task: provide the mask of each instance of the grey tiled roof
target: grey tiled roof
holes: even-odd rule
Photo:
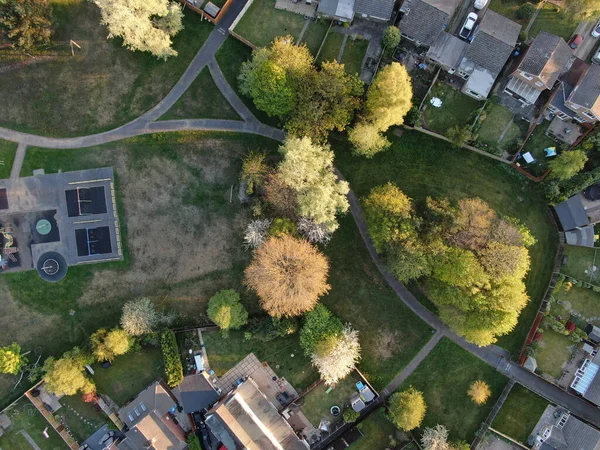
[[[373,17],[388,21],[391,17],[394,8],[395,0],[356,0],[355,7],[355,12],[358,14],[365,14],[371,17]]]
[[[569,449],[594,450],[598,449],[600,446],[600,432],[572,416],[570,416],[563,428],[563,433]]]
[[[433,45],[449,23],[449,15],[437,8],[428,4],[421,0],[404,0],[403,9],[410,8],[409,12],[404,14],[400,22],[400,31],[411,38],[428,46]]]
[[[467,42],[452,35],[444,31],[437,40],[434,45],[432,45],[426,55],[433,60],[448,67],[456,69],[459,65],[466,52],[469,45]]]
[[[513,47],[514,47],[518,39],[521,28],[521,25],[489,9],[488,9],[483,18],[480,25],[479,31],[487,34]]]
[[[518,68],[520,70],[536,76],[539,76],[548,88],[552,87],[558,78],[566,69],[567,64],[572,55],[572,51],[563,39],[555,35],[542,31],[538,35],[526,53]]]
[[[594,111],[598,115],[600,116],[600,66],[593,63],[575,88],[569,99],[573,103],[583,106]]]
[[[554,207],[564,231],[568,231],[578,227],[589,225],[590,221],[578,195],[574,195],[567,200],[560,203]]]

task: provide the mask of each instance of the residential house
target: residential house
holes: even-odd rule
[[[317,13],[321,16],[327,17],[344,22],[352,22],[354,18],[359,18],[383,22],[388,22],[391,18],[394,8],[395,0],[320,0],[317,9]]]
[[[264,395],[252,378],[248,378],[226,395],[206,413],[206,424],[217,439],[229,450],[306,450],[310,447],[305,441],[300,439],[290,425],[278,411],[274,404]]]
[[[529,438],[529,443],[534,450],[596,450],[600,449],[600,431],[572,416],[569,411],[561,407],[548,405],[545,410]]]
[[[558,92],[553,98],[548,109],[554,113],[562,120],[572,119],[580,123],[595,124],[600,118],[600,66],[595,64],[587,65],[586,69],[575,86],[573,87],[566,83],[562,82]]]
[[[430,47],[436,43],[438,39],[446,29],[450,23],[458,6],[463,1],[459,0],[405,0],[400,9],[402,16],[399,27],[403,37],[416,43],[417,45]]]
[[[526,52],[516,70],[510,75],[509,80],[504,92],[514,97],[526,105],[533,105],[544,90],[553,88],[560,75],[568,70],[570,62],[573,57],[572,51],[563,39],[555,35],[541,31]]]
[[[185,413],[192,413],[205,410],[212,406],[218,399],[220,395],[220,390],[215,388],[205,372],[197,374],[189,375],[185,376],[183,380],[177,387],[172,390],[173,394],[182,406]]]
[[[155,450],[182,450],[187,448],[185,431],[174,420],[174,413],[177,409],[176,399],[165,384],[161,381],[157,381],[144,390],[131,402],[118,411],[119,419],[130,429],[125,433],[126,437],[118,446],[119,450],[141,450],[151,448]]]
[[[430,47],[426,55],[427,59],[441,66],[443,70],[444,70],[451,74],[455,73],[463,59],[469,47],[469,43],[447,32],[443,32],[438,38],[436,42]]]
[[[594,247],[594,228],[587,214],[580,196],[578,194],[571,197],[567,200],[557,204],[554,208],[559,220],[562,229],[565,233],[566,244],[590,247]]]
[[[592,357],[584,359],[579,369],[576,371],[575,376],[570,386],[570,388],[587,400],[600,407],[600,375],[599,371],[600,365],[600,353],[599,353]]]
[[[478,100],[487,98],[497,78],[516,46],[521,28],[519,24],[491,10],[487,10],[481,22],[474,32],[472,40],[457,70],[458,75],[467,80],[461,91]]]

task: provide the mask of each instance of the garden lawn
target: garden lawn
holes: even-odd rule
[[[82,400],[81,395],[65,396],[60,399],[62,407],[55,413],[61,418],[60,422],[67,426],[72,435],[78,442],[82,443],[101,427],[109,422],[108,418],[97,405],[86,403]]]
[[[366,419],[359,423],[358,427],[363,434],[363,437],[349,447],[349,450],[375,450],[388,448],[390,441],[390,436],[393,436],[397,431],[394,425],[387,419],[384,408],[381,408],[370,414]]]
[[[18,65],[0,77],[0,91],[2,98],[0,105],[0,126],[52,136],[76,136],[96,133],[117,127],[136,118],[157,104],[171,89],[179,79],[214,27],[210,22],[201,20],[199,15],[189,10],[185,11],[184,29],[173,38],[173,48],[178,52],[178,56],[160,60],[146,52],[133,52],[122,46],[122,39],[107,39],[107,28],[101,24],[100,9],[92,2],[81,0],[51,0],[56,30],[53,39],[58,44],[41,52],[39,63]],[[14,50],[3,47],[0,51],[0,63],[15,62]],[[70,38],[83,48],[75,50],[75,57],[71,57]]]
[[[478,132],[478,141],[485,145],[482,148],[493,153],[502,153],[502,149],[515,154],[517,141],[521,133],[519,126],[513,122],[501,141],[499,142],[500,137],[508,125],[512,121],[513,117],[511,112],[499,105],[493,103]]]
[[[305,23],[304,16],[287,11],[275,9],[275,0],[254,0],[242,18],[234,28],[234,32],[258,47],[264,47],[269,45],[275,36],[283,36],[290,35],[297,40]]]
[[[331,268],[328,282],[331,286],[330,292],[321,299],[322,303],[341,318],[343,322],[348,322],[359,331],[359,337],[362,349],[358,367],[378,391],[382,390],[412,359],[431,336],[431,329],[406,307],[384,280],[372,260],[359,233],[352,216],[349,214],[340,220],[340,228],[335,232],[331,241],[325,249]]]
[[[327,36],[320,53],[317,59],[317,64],[320,64],[325,61],[337,61],[341,47],[344,37],[342,34],[330,31]]]
[[[164,377],[164,371],[162,354],[160,348],[156,347],[149,347],[137,352],[132,352],[118,357],[113,361],[112,366],[106,369],[102,368],[100,364],[94,364],[92,367],[96,373],[93,377],[96,384],[98,393],[107,395],[120,406],[124,405],[129,401],[134,398],[154,381],[160,378]]]
[[[515,384],[498,414],[492,424],[493,428],[521,443],[527,446],[527,440],[545,409],[548,405],[548,401],[519,384]]]
[[[564,255],[567,259],[567,264],[560,267],[560,272],[565,275],[584,282],[598,284],[598,277],[597,273],[592,272],[592,268],[595,264],[596,252],[596,248],[566,245],[564,249]]]
[[[323,40],[327,34],[329,27],[329,22],[324,19],[319,19],[311,22],[304,34],[302,41],[302,43],[306,44],[313,56],[317,56],[316,55],[319,49]]]
[[[574,310],[583,315],[585,319],[591,319],[596,317],[600,317],[600,293],[594,292],[593,290],[582,287],[573,286],[568,291],[563,288],[554,293],[554,297],[565,302],[569,302]],[[600,321],[596,320],[589,320],[598,325]],[[554,313],[554,307],[559,305],[553,305],[552,310]]]
[[[17,147],[16,143],[0,140],[0,179],[5,179],[9,178]]]
[[[318,380],[318,373],[312,366],[309,358],[305,356],[300,346],[298,334],[274,339],[268,342],[262,342],[255,339],[244,340],[244,333],[240,331],[232,331],[225,340],[219,332],[209,332],[203,333],[203,338],[206,348],[210,368],[215,371],[216,376],[221,376],[249,354],[253,352],[260,361],[266,361],[278,376],[286,378],[292,385],[299,392]]]
[[[579,21],[563,9],[551,3],[545,3],[542,8],[537,18],[533,24],[529,32],[529,37],[533,38],[537,36],[540,31],[545,31],[559,36],[568,41],[571,37],[577,26]]]
[[[456,149],[446,142],[415,131],[405,131],[400,139],[391,133],[387,137],[393,142],[390,148],[370,159],[352,156],[348,142],[337,135],[331,140],[336,153],[335,165],[342,172],[359,198],[366,196],[372,188],[391,181],[417,202],[423,201],[426,196],[447,197],[454,201],[462,198],[479,197],[487,202],[500,214],[517,218],[529,228],[538,242],[530,248],[531,268],[526,280],[527,291],[531,300],[522,313],[517,328],[509,335],[500,338],[498,344],[516,354],[520,351],[551,277],[557,242],[556,231],[550,220],[541,188],[521,175],[509,166],[463,149]],[[342,229],[336,234],[328,250],[333,247],[344,228],[342,224]],[[354,313],[358,317],[371,309],[363,307]],[[368,257],[365,251],[365,257],[358,259],[360,267]],[[353,298],[353,292],[348,290],[348,298]]]
[[[477,113],[477,109],[481,107],[480,102],[443,83],[439,82],[433,87],[425,104],[427,107],[424,116],[427,127],[440,134],[445,134],[447,130],[455,126],[468,126],[470,127]],[[437,108],[430,104],[430,100],[435,97],[441,99],[443,103],[441,107]]]
[[[448,339],[444,337],[413,373],[400,387],[398,392],[405,391],[410,385],[422,392],[427,406],[427,411],[421,429],[439,424],[444,425],[449,431],[451,440],[463,440],[471,442],[480,425],[487,417],[505,386],[507,379],[485,363]],[[486,404],[481,406],[477,405],[468,397],[467,392],[471,384],[478,380],[483,380],[489,384],[492,394]]]
[[[240,119],[237,113],[220,92],[212,78],[208,69],[206,66],[185,93],[159,120],[208,118],[238,120]]]
[[[360,75],[364,58],[369,45],[369,41],[365,39],[352,39],[350,36],[347,40],[343,55],[341,61],[341,63],[345,65],[345,69],[347,73]]]
[[[334,389],[327,393],[329,386],[321,383],[302,398],[302,411],[310,422],[315,428],[319,427],[321,420],[324,419],[332,423],[338,422],[342,419],[341,415],[335,418],[330,412],[330,408],[335,405],[339,406],[342,412],[350,407],[350,401],[352,394],[357,393],[357,389],[355,383],[360,380],[357,375],[351,374],[336,384]]]
[[[69,450],[68,446],[27,398],[23,396],[5,412],[11,421],[11,424],[0,438],[0,448],[8,450],[32,450],[32,446],[26,439],[22,433],[26,432],[41,449],[48,450]],[[42,435],[43,431],[46,427],[49,435],[48,440]]]
[[[567,336],[548,329],[543,334],[543,338],[539,343],[539,347],[534,354],[538,364],[538,369],[544,373],[553,377],[558,380],[562,374],[562,368],[569,359],[571,354],[571,347],[576,345],[569,340]]]
[[[219,49],[215,57],[225,77],[230,85],[244,103],[261,122],[276,127],[281,127],[279,119],[275,117],[271,117],[256,108],[251,98],[244,95],[239,91],[239,83],[237,78],[240,72],[242,63],[251,59],[252,55],[252,50],[247,46],[230,35]]]
[[[541,176],[548,169],[547,160],[544,153],[544,149],[550,147],[555,147],[558,145],[552,139],[545,134],[547,127],[544,122],[542,125],[537,126],[525,144],[521,152],[522,155],[528,152],[532,155],[535,160],[532,164],[527,164],[523,158],[516,160],[530,172],[536,176]]]

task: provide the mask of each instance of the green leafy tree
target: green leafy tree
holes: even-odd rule
[[[335,338],[339,337],[343,329],[343,325],[340,319],[335,316],[322,304],[317,304],[315,308],[304,315],[304,323],[300,331],[300,344],[308,357],[316,351],[316,346],[332,337]]]
[[[167,382],[170,387],[174,387],[180,384],[183,380],[183,369],[179,352],[179,350],[174,331],[166,329],[161,332],[160,341],[164,364]]]
[[[53,31],[51,9],[47,0],[0,0],[0,37],[4,33],[13,42],[15,46],[26,51],[31,51],[35,46],[48,44]]]
[[[475,256],[471,251],[458,248],[450,248],[439,257],[433,267],[433,276],[441,281],[458,287],[483,286],[488,282],[488,278],[484,271],[484,269]]]
[[[550,175],[552,179],[565,180],[570,179],[583,169],[588,158],[582,150],[573,150],[571,151],[566,151],[560,154],[554,159],[548,163],[549,167],[553,170]]]
[[[531,3],[528,2],[523,4],[517,9],[516,13],[516,17],[521,20],[529,20],[532,18],[536,11],[536,6]]]
[[[353,118],[355,111],[360,107],[363,90],[363,83],[357,75],[350,75],[345,72],[344,65],[333,62],[323,62],[321,71],[311,70],[297,80],[297,104],[284,127],[294,136],[307,136],[317,142],[324,142],[331,130],[343,131]]]
[[[358,122],[348,133],[348,140],[352,143],[355,154],[369,158],[373,157],[376,154],[388,148],[391,144],[382,134],[376,126],[367,122]]]
[[[388,417],[397,427],[405,431],[410,431],[420,426],[423,420],[427,407],[422,392],[418,391],[414,387],[410,386],[407,390],[393,394],[389,399],[388,408]]]
[[[356,421],[359,418],[360,414],[353,409],[351,408],[346,408],[343,413],[343,419],[345,423],[352,423]]]
[[[250,195],[254,194],[255,190],[259,187],[263,185],[269,172],[269,167],[265,160],[267,155],[263,152],[251,150],[243,159],[242,168],[240,176],[241,181],[246,182],[246,193]]]
[[[312,142],[310,138],[305,137],[301,139],[289,136],[279,150],[284,157],[279,166],[278,173],[283,183],[297,192],[298,215],[313,219],[316,223],[324,225],[328,231],[334,231],[338,226],[336,215],[348,211],[349,205],[346,196],[350,189],[347,182],[338,180],[333,170],[333,154],[328,145],[319,145]]]
[[[467,144],[467,143],[473,139],[473,135],[468,126],[461,127],[457,125],[447,130],[446,135],[451,142],[453,143],[455,147],[460,148]]]
[[[286,218],[274,218],[269,229],[269,236],[276,237],[281,237],[287,235],[294,237],[298,237],[297,227],[295,222],[290,219],[286,217]]]
[[[47,390],[51,393],[58,395],[74,395],[80,392],[84,394],[94,393],[96,389],[94,384],[85,374],[84,369],[85,361],[81,354],[73,353],[66,353],[59,360],[51,357],[46,360],[43,367],[44,374],[43,379]]]
[[[92,349],[92,353],[98,361],[113,361],[115,357],[127,353],[131,347],[132,341],[128,333],[121,329],[108,330],[104,329],[99,329],[89,337]]]
[[[400,44],[401,36],[399,28],[395,26],[387,26],[384,31],[382,43],[388,53],[393,52],[395,48]]]
[[[412,85],[410,76],[404,66],[398,63],[394,62],[379,71],[368,90],[363,120],[376,126],[380,131],[385,132],[391,125],[402,125],[405,116],[412,107]]]
[[[270,46],[254,50],[252,59],[242,64],[239,77],[240,89],[242,93],[251,97],[256,107],[271,116],[282,118],[286,117],[296,108],[298,99],[298,80],[307,75],[312,69],[313,58],[306,45],[294,45],[292,36],[276,37]]]
[[[171,38],[183,29],[182,21],[183,15],[181,7],[178,3],[167,0],[149,0],[141,2],[137,0],[91,0],[101,9],[102,23],[107,26],[109,33],[108,38],[119,37],[123,39],[123,45],[131,50],[149,52],[158,58],[165,59],[173,56],[177,56],[177,52],[171,47],[172,43]]]
[[[22,367],[26,365],[28,361],[25,357],[21,355],[21,346],[17,343],[13,343],[9,345],[0,348],[0,373],[15,374],[19,373]]]
[[[230,289],[228,290],[222,290],[218,292],[209,300],[208,309],[208,317],[221,329],[224,336],[226,336],[229,329],[235,330],[240,328],[248,322],[248,312],[240,302],[240,294],[234,290]]]

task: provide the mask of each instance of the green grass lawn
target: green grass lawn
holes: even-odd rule
[[[0,140],[0,162],[2,162],[0,165],[0,179],[5,179],[9,178],[17,147],[17,144],[11,142]]]
[[[275,0],[255,0],[235,27],[234,31],[256,46],[261,47],[268,46],[275,36],[280,36],[291,35],[294,39],[298,39],[305,22],[304,16],[275,8]]]
[[[341,62],[345,65],[345,69],[347,73],[360,75],[362,64],[370,41],[363,39],[358,39],[354,40],[349,37],[346,44]]]
[[[322,419],[325,419],[332,423],[337,422],[341,420],[341,416],[335,417],[330,413],[330,408],[335,405],[339,406],[342,411],[350,407],[350,401],[352,394],[357,392],[355,383],[361,379],[351,374],[337,384],[334,389],[327,393],[329,387],[322,383],[312,390],[302,398],[302,411],[313,426],[318,427]]]
[[[54,136],[66,136],[83,135],[108,130],[134,119],[158,103],[171,89],[183,73],[214,27],[209,21],[201,21],[200,15],[188,10],[184,13],[184,29],[173,38],[173,47],[179,54],[166,61],[160,60],[145,52],[133,52],[122,46],[122,39],[107,39],[107,28],[101,24],[100,9],[91,2],[83,0],[51,0],[56,30],[53,38],[58,44],[42,53],[40,62],[16,67],[0,76],[0,92],[3,100],[0,104],[0,125],[14,129]],[[14,58],[13,51],[8,48],[0,50],[0,63]],[[73,59],[68,43],[71,38],[82,47]]]
[[[26,397],[23,397],[5,412],[11,420],[11,425],[0,438],[0,448],[8,450],[32,450],[32,447],[23,435],[22,431],[26,432],[34,441],[38,446],[44,450],[68,450],[69,448],[60,437]],[[49,435],[48,440],[42,435],[43,431],[46,427]]]
[[[543,124],[536,127],[534,131],[529,138],[521,151],[521,155],[529,152],[534,157],[535,161],[530,164],[526,163],[522,157],[516,161],[536,176],[541,176],[548,168],[547,161],[544,153],[544,149],[550,147],[556,147],[557,145],[552,139],[545,134],[547,127]]]
[[[196,79],[185,93],[160,119],[162,120],[207,118],[239,120],[239,116],[218,89],[211,76],[208,68],[205,68]]]
[[[492,424],[493,428],[521,443],[527,446],[527,441],[529,436],[548,404],[548,401],[519,384],[515,384],[501,409]]]
[[[569,359],[571,352],[570,348],[575,344],[564,335],[547,329],[543,334],[543,338],[540,342],[538,350],[536,350],[535,357],[537,361],[539,370],[557,379],[562,375],[562,368]]]
[[[73,437],[80,443],[84,442],[88,438],[101,427],[110,422],[108,418],[98,406],[83,402],[79,394],[74,396],[65,396],[60,399],[62,407],[56,414],[60,419],[60,423],[64,424],[69,430]]]
[[[570,39],[578,24],[579,20],[576,19],[571,15],[555,5],[550,3],[545,3],[537,18],[530,29],[529,36],[532,38],[536,36],[541,31],[545,31],[560,36],[566,40]]]
[[[341,34],[331,30],[327,36],[317,60],[317,65],[325,61],[337,61],[341,47],[344,37],[345,36]]]
[[[516,12],[519,7],[522,3],[520,0],[491,0],[489,8],[514,21],[518,21],[516,16]]]
[[[203,333],[203,339],[205,343],[210,368],[215,371],[217,376],[221,376],[250,353],[254,353],[260,361],[266,361],[278,376],[286,378],[298,392],[305,389],[318,379],[318,374],[312,366],[309,358],[305,356],[299,344],[298,334],[275,339],[266,343],[253,339],[245,341],[242,331],[229,332],[229,337],[225,340],[220,333],[216,332]]]
[[[568,291],[563,288],[559,292],[555,292],[554,297],[562,301],[565,301],[570,303],[573,309],[581,314],[586,318],[589,319],[593,317],[600,317],[600,293],[597,293],[590,289],[582,287],[573,286]],[[553,305],[552,308],[553,315],[555,310],[555,306],[561,306],[559,305]],[[597,325],[600,321],[594,320]]]
[[[305,32],[301,43],[305,43],[311,52],[314,57],[317,54],[322,42],[326,35],[329,28],[329,21],[324,19],[319,19],[316,21],[312,21]]]
[[[239,74],[242,63],[250,59],[252,55],[251,49],[240,41],[230,36],[217,52],[216,59],[224,75],[228,82],[244,103],[261,122],[276,127],[282,127],[278,118],[269,116],[255,107],[252,99],[240,93],[238,86],[238,82],[237,78]]]
[[[488,415],[497,399],[506,385],[507,379],[482,361],[446,338],[443,338],[416,370],[400,387],[398,391],[402,391],[413,385],[417,390],[422,391],[427,405],[427,411],[421,428],[432,427],[438,424],[444,425],[449,431],[451,440],[463,440],[470,442],[473,438],[481,423]],[[478,380],[482,380],[488,383],[492,391],[492,395],[485,405],[478,406],[468,397],[467,392],[471,384]]]
[[[560,272],[565,275],[581,281],[596,284],[598,284],[598,280],[599,276],[596,272],[592,272],[592,267],[595,265],[596,249],[594,248],[566,245],[564,249],[564,255],[567,259],[567,264],[560,267]]]
[[[444,134],[451,128],[457,125],[462,127],[466,125],[470,126],[475,117],[477,109],[481,107],[481,102],[478,101],[443,83],[438,82],[431,91],[426,104],[427,108],[424,115],[426,123],[430,129],[439,133]],[[441,107],[437,108],[431,105],[428,101],[434,97],[441,99],[443,103]]]
[[[500,137],[513,117],[511,112],[499,105],[492,103],[490,109],[478,132],[478,140],[483,146],[482,148],[493,153],[502,153],[502,149],[515,154],[517,141],[521,133],[519,126],[513,122],[501,141],[499,142]]]
[[[359,198],[366,196],[373,187],[392,181],[417,202],[423,201],[426,196],[447,197],[454,201],[461,198],[477,196],[489,203],[499,214],[518,218],[530,229],[538,242],[530,249],[531,269],[526,280],[527,291],[531,300],[522,313],[517,328],[510,335],[500,338],[498,344],[514,353],[520,351],[546,289],[552,272],[557,242],[556,232],[551,223],[540,186],[526,179],[508,166],[485,157],[465,150],[457,149],[442,141],[417,132],[405,131],[401,138],[389,134],[393,146],[369,160],[352,156],[346,141],[335,135],[332,146],[336,152],[336,165],[344,175]]]
[[[350,450],[377,450],[387,448],[390,442],[390,436],[394,436],[397,432],[397,431],[393,424],[387,419],[384,408],[381,408],[370,414],[366,419],[359,423],[358,427],[363,434],[363,437],[358,441],[349,447]]]
[[[100,364],[95,364],[92,366],[95,372],[93,378],[95,382],[99,393],[108,395],[111,399],[121,406],[137,396],[140,392],[157,379],[164,377],[164,371],[162,354],[159,347],[148,347],[139,352],[133,352],[118,357],[113,361],[112,366],[107,369],[102,368]]]

